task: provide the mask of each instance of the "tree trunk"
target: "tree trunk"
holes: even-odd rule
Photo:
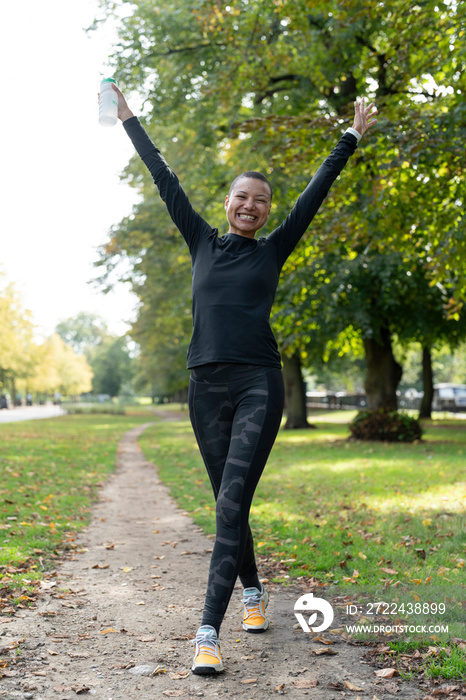
[[[422,360],[423,389],[424,391],[419,413],[419,419],[431,419],[433,397],[434,393],[432,362],[431,349],[428,347],[423,347]]]
[[[300,356],[296,354],[291,357],[283,356],[283,372],[285,387],[285,408],[287,419],[284,429],[300,429],[313,427],[307,421],[306,397],[305,384],[302,377]]]
[[[383,328],[381,332],[381,342],[377,342],[374,338],[364,340],[366,363],[365,391],[369,410],[375,410],[385,408],[389,410],[397,410],[398,406],[396,391],[402,375],[402,366],[394,359],[390,334],[388,329]]]

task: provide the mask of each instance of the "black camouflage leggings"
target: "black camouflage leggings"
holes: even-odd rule
[[[262,366],[234,364],[208,364],[191,370],[189,397],[190,416],[196,438],[210,478],[216,500],[216,538],[211,559],[202,624],[210,624],[218,629],[225,614],[238,574],[243,583],[257,576],[253,542],[248,520],[253,495],[276,437],[282,417],[284,400],[284,388],[281,370]]]

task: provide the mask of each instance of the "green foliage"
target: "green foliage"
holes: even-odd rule
[[[321,212],[285,267],[274,311],[274,325],[281,347],[289,354],[299,351],[307,365],[334,350],[342,352],[358,343],[356,336],[365,332],[377,337],[378,325],[389,316],[391,331],[414,339],[445,337],[444,319],[459,320],[466,283],[466,238],[464,220],[465,63],[466,55],[464,36],[466,12],[464,4],[429,0],[419,5],[407,5],[403,0],[382,4],[376,0],[296,2],[281,0],[263,4],[256,0],[225,6],[214,0],[197,0],[194,5],[178,0],[165,6],[146,0],[131,5],[121,0],[101,0],[101,10],[118,18],[119,38],[112,60],[120,86],[142,98],[146,126],[185,185],[196,208],[214,225],[223,220],[222,201],[230,179],[247,167],[264,171],[271,178],[276,195],[269,226],[279,223],[345,126],[351,125],[352,101],[362,94],[376,101],[381,117],[376,130],[367,135],[349,165],[334,186]],[[187,284],[170,285],[161,268],[172,269],[171,253],[157,245],[160,264],[154,268],[171,300],[161,300],[162,292],[153,293],[150,249],[157,236],[173,243],[170,225],[140,164],[133,162],[125,175],[144,194],[133,218],[116,228],[102,261],[109,269],[122,254],[134,265],[131,277],[140,294],[142,312],[135,329],[141,343],[145,375],[154,380],[170,376],[170,385],[181,378],[181,352],[189,336]],[[435,313],[428,314],[419,300],[436,284]],[[372,278],[378,260],[380,274],[385,274],[384,294],[377,300]],[[164,322],[155,305],[161,301],[166,314],[179,314],[183,323]],[[353,275],[358,277],[360,286],[347,289]],[[415,274],[423,283],[416,288],[408,274]],[[401,261],[399,270],[392,264],[395,251]],[[362,276],[367,260],[370,274]]]
[[[133,376],[133,367],[131,355],[128,346],[128,339],[126,336],[118,337],[108,335],[103,337],[99,344],[88,351],[88,357],[94,376],[92,382],[92,393],[108,395],[112,397],[118,396],[124,385],[129,383]]]
[[[86,391],[90,388],[91,373],[88,365],[84,358],[77,355],[72,347],[66,344],[57,334],[53,334],[40,344],[34,341],[33,334],[34,325],[29,311],[24,309],[20,297],[12,284],[5,283],[0,272],[0,394],[11,393],[14,400],[17,390],[21,393],[32,392],[43,396],[57,392],[64,394],[74,394]]]
[[[34,363],[33,323],[29,312],[24,309],[21,299],[13,284],[8,283],[0,271],[0,394],[10,392],[11,380],[27,377],[32,371]]]
[[[360,411],[349,425],[352,437],[358,440],[397,442],[413,442],[422,438],[422,428],[418,420],[407,414],[396,411],[389,411],[382,408],[374,411]]]
[[[104,415],[108,414],[113,415],[126,415],[126,410],[124,406],[116,404],[107,403],[85,404],[77,403],[79,404],[67,403],[64,407],[68,415]]]
[[[459,679],[466,679],[466,657],[463,650],[455,646],[451,648],[439,650],[438,656],[431,660],[426,669],[426,676],[432,678]]]
[[[80,312],[76,316],[63,320],[56,325],[56,333],[63,339],[66,344],[71,346],[77,354],[84,354],[88,350],[101,342],[102,338],[108,333],[106,322],[98,315],[84,312]]]

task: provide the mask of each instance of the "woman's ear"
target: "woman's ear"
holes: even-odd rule
[[[229,202],[229,195],[226,195],[224,204],[225,210],[228,206]]]

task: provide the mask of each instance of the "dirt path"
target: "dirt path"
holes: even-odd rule
[[[377,680],[373,667],[361,660],[365,649],[347,644],[338,634],[325,636],[334,639],[333,655],[315,655],[315,650],[329,649],[301,630],[293,613],[294,602],[305,591],[267,584],[271,599],[269,609],[272,625],[266,634],[250,636],[241,629],[242,607],[240,589],[235,590],[221,636],[226,672],[215,678],[193,676],[189,671],[194,649],[190,641],[199,625],[211,544],[188,516],[178,510],[164,485],[159,481],[155,467],[146,461],[136,441],[148,423],[127,433],[120,444],[117,471],[103,488],[90,527],[80,535],[76,552],[47,579],[37,609],[25,610],[12,619],[0,618],[0,648],[11,648],[8,676],[0,680],[0,697],[40,700],[70,700],[78,694],[106,699],[145,700],[169,697],[222,697],[267,700],[284,693],[290,698],[310,697],[316,700],[335,700],[342,697],[362,698],[421,698],[425,694],[414,687],[391,680]],[[332,628],[339,626],[338,612]],[[351,691],[348,684],[360,689]]]

